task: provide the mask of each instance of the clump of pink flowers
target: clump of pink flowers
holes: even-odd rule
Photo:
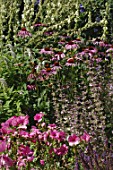
[[[48,124],[43,121],[45,113],[41,112],[38,112],[34,117],[35,122],[36,120],[36,126],[32,126],[31,129],[28,130],[29,119],[29,115],[23,116],[14,116],[10,118],[5,122],[1,124],[0,132],[1,136],[0,145],[0,168],[2,169],[3,167],[7,169],[11,167],[20,170],[23,168],[31,168],[29,169],[37,168],[41,166],[46,168],[46,164],[49,162],[50,158],[54,163],[58,156],[60,156],[59,162],[64,159],[64,156],[67,155],[72,146],[80,145],[82,143],[88,143],[90,140],[90,136],[89,134],[85,132],[82,136],[78,136],[75,134],[73,134],[67,137],[68,133],[67,135],[64,131],[59,131],[56,124],[55,123],[51,124]]]

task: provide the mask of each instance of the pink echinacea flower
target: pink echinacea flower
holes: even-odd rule
[[[31,37],[32,36],[30,32],[25,29],[27,28],[23,28],[18,32],[18,36],[23,38],[27,37]]]

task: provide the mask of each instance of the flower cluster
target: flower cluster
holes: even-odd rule
[[[90,141],[90,136],[86,132],[81,136],[77,136],[74,134],[67,137],[69,138],[65,137],[68,135],[63,131],[58,131],[57,128],[56,124],[48,124],[47,126],[45,122],[41,122],[44,116],[44,112],[39,112],[41,113],[37,113],[34,117],[35,122],[36,120],[36,126],[32,126],[29,132],[27,129],[27,125],[29,124],[29,117],[27,116],[14,116],[10,118],[5,122],[1,124],[1,128],[0,131],[2,140],[0,140],[0,154],[1,152],[0,159],[0,168],[4,167],[7,168],[11,167],[15,168],[18,167],[18,170],[25,167],[33,167],[33,164],[37,162],[38,161],[41,166],[46,166],[45,164],[47,163],[48,159],[55,159],[55,155],[58,156],[62,156],[62,157],[67,154],[71,146],[75,147],[74,146],[82,144],[84,140],[84,144]],[[45,151],[46,149],[46,154],[48,154],[48,158],[44,155]],[[38,156],[39,152],[42,153],[40,156]],[[39,166],[37,165],[36,169]]]

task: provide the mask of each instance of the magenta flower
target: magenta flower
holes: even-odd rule
[[[9,127],[4,125],[0,130],[2,134],[7,134],[14,133],[15,130],[14,129],[10,129]]]
[[[0,152],[4,152],[7,148],[7,146],[6,141],[0,141]]]
[[[39,113],[34,116],[34,120],[38,121],[36,122],[41,122],[42,118],[44,115],[41,111],[40,113]]]
[[[66,137],[66,133],[64,131],[60,131],[59,134],[58,140],[59,142],[64,141]]]
[[[80,143],[80,139],[77,135],[76,137],[76,134],[74,134],[70,136],[69,135],[68,140],[69,146],[73,146],[79,144]]]
[[[18,157],[17,166],[20,168],[17,170],[21,170],[21,167],[25,167],[26,165],[26,159],[23,159],[23,157]]]
[[[18,36],[23,38],[27,37],[31,37],[32,36],[30,32],[25,29],[27,28],[23,28],[18,32]]]
[[[89,142],[91,137],[88,133],[85,132],[81,137],[80,136],[81,141]]]
[[[68,146],[65,144],[62,145],[62,146],[58,148],[54,148],[54,151],[56,155],[65,155],[68,151]]]
[[[36,90],[36,85],[27,85],[27,89],[28,91],[35,90]]]
[[[49,150],[49,154],[51,155],[54,151],[54,148],[52,146]]]
[[[20,130],[19,132],[19,136],[26,138],[29,138],[29,133],[24,130]]]
[[[11,126],[12,120],[16,119],[18,117],[15,116],[13,116],[7,120],[3,123],[1,123],[2,128],[3,127],[6,126],[7,127]]]
[[[51,139],[57,139],[58,141],[59,136],[59,132],[56,130],[51,130],[50,133],[50,135],[49,135]]]
[[[20,147],[18,149],[17,156],[18,154],[18,159],[17,164],[19,167],[23,167],[24,166],[25,167],[27,162],[32,162],[34,159],[34,155],[33,157],[34,152],[29,148],[29,146],[20,145]]]
[[[18,116],[17,119],[17,126],[20,125],[27,125],[29,122],[29,116],[27,115],[25,116]],[[12,125],[13,127],[13,122]]]
[[[26,156],[31,157],[32,156],[34,152],[27,146],[21,145],[18,150],[18,155],[28,157]]]
[[[13,166],[14,162],[11,158],[6,155],[0,155],[0,169],[2,167],[6,167],[7,168]]]
[[[44,166],[45,162],[44,160],[40,160],[40,164]]]
[[[48,130],[47,132],[40,133],[38,136],[39,141],[43,141],[46,142],[49,135],[49,134]]]
[[[27,115],[25,116],[14,116],[10,118],[4,123],[0,124],[3,126],[8,126],[6,127],[13,126],[26,125],[29,123],[29,116]]]
[[[31,131],[29,135],[30,139],[31,138],[35,137],[42,133],[40,131],[40,130],[35,127],[33,127],[32,126]]]

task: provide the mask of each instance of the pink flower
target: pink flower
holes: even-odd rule
[[[78,45],[76,44],[72,41],[71,41],[69,42],[65,45],[65,47],[68,51],[69,50],[78,48]]]
[[[44,160],[40,160],[40,164],[44,166],[45,162]]]
[[[22,158],[24,157],[18,157],[17,166],[20,168],[17,170],[21,170],[21,167],[25,167],[26,166],[26,162],[25,161],[27,160]]]
[[[90,51],[86,50],[85,52],[85,50],[81,52],[76,55],[77,56],[82,57],[82,58],[80,58],[81,61],[82,59],[83,58],[84,60],[84,56],[86,58],[87,56],[87,59],[89,55],[90,59],[92,57],[94,53]]]
[[[27,85],[27,89],[28,91],[32,90],[36,90],[36,85]]]
[[[97,53],[97,48],[96,48],[92,46],[89,47],[85,49],[84,48],[84,52],[90,53],[93,54]]]
[[[23,38],[32,36],[31,33],[26,30],[26,28],[22,28],[18,33],[18,37],[19,36]]]
[[[74,134],[68,137],[68,139],[69,145],[72,146],[76,145],[80,143],[80,139],[77,135],[76,137],[76,134]]]
[[[66,41],[65,40],[61,40],[57,43],[60,44],[66,44]]]
[[[42,81],[49,79],[50,76],[57,74],[57,70],[56,70],[53,68],[45,68],[47,69],[42,69],[40,72],[39,76],[38,77],[39,80]]]
[[[55,60],[60,60],[64,58],[65,56],[66,55],[62,52],[59,52],[57,53],[53,56],[57,59]]]
[[[43,54],[49,54],[50,55],[55,53],[52,51],[52,48],[42,48],[44,49],[40,49],[42,50],[38,53]]]
[[[37,122],[41,122],[42,118],[44,115],[41,111],[40,113],[39,113],[34,116],[34,120],[39,121]]]
[[[76,63],[74,63],[74,58],[69,58],[66,63],[65,65],[68,66],[76,66]]]
[[[7,148],[6,141],[0,141],[0,152],[4,152]]]
[[[9,127],[11,125],[12,121],[12,120],[16,119],[16,116],[13,116],[7,120],[3,123],[1,123],[1,126],[4,127],[4,126]]]
[[[17,154],[18,156],[18,163],[17,161],[18,166],[25,166],[25,163],[28,162],[32,162],[34,159],[34,155],[33,157],[34,152],[29,148],[29,146],[20,145],[20,148],[19,146]]]
[[[48,127],[50,129],[55,129],[56,128],[56,124],[49,124]]]
[[[56,130],[51,130],[50,133],[50,138],[53,139],[57,139],[58,141],[59,136],[59,132]]]
[[[26,138],[28,138],[29,137],[29,133],[23,130],[20,130],[19,133],[20,136]]]
[[[63,68],[58,64],[60,63],[56,61],[56,63],[55,61],[52,69],[54,70],[58,70]]]
[[[29,122],[29,116],[27,115],[25,116],[18,116],[17,119],[17,126],[20,125],[27,125]],[[13,123],[12,121],[12,125],[13,127]]]
[[[36,76],[32,73],[30,73],[27,78],[27,81],[36,80]]]
[[[40,134],[41,134],[40,130],[35,127],[32,127],[31,131],[29,135],[30,139],[31,138],[38,136]]]
[[[47,68],[42,70],[41,69],[41,74],[44,75],[49,76],[55,74],[57,74],[57,71],[52,68]]]
[[[13,166],[14,162],[11,158],[6,155],[0,155],[0,168],[1,166],[5,167],[9,167]]]
[[[27,146],[21,145],[20,146],[18,150],[18,155],[25,156],[29,156],[33,155],[33,151]]]
[[[29,116],[27,115],[25,116],[14,116],[10,118],[4,123],[2,123],[2,126],[8,126],[6,127],[10,126],[13,126],[26,125],[29,123]]]
[[[65,155],[68,151],[68,146],[65,145],[67,144],[63,144],[62,146],[58,148],[54,148],[54,152],[58,155]]]
[[[85,132],[81,137],[80,136],[81,141],[89,142],[91,137],[88,133]]]
[[[66,136],[65,132],[61,131],[59,133],[58,141],[60,141],[60,142],[65,140]]]
[[[7,134],[14,133],[15,130],[14,129],[10,129],[9,127],[4,125],[1,129],[1,133],[3,134]]]
[[[49,135],[48,131],[46,132],[41,133],[38,135],[38,139],[41,141],[42,141],[46,142]]]

